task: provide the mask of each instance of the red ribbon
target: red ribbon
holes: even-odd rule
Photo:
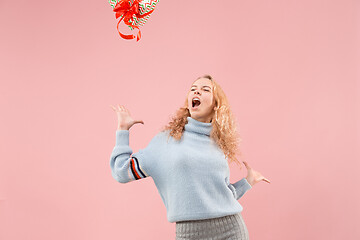
[[[133,0],[133,1],[132,5],[130,0],[120,0],[115,6],[113,10],[116,14],[116,18],[122,17],[119,21],[117,25],[117,29],[121,37],[125,39],[134,39],[136,35],[125,35],[121,33],[120,32],[118,28],[120,23],[123,19],[125,24],[130,26],[139,30],[137,36],[137,41],[139,41],[141,37],[141,32],[138,26],[132,25],[129,21],[131,18],[132,20],[134,13],[137,18],[142,18],[150,14],[154,11],[154,9],[142,15],[140,15],[139,10],[139,3],[143,0]]]

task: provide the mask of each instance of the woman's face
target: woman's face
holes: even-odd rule
[[[212,81],[206,78],[200,78],[194,82],[190,89],[188,97],[188,108],[190,112],[190,116],[195,119],[199,121],[209,123],[213,116],[214,111],[214,107],[213,88]],[[198,101],[194,100],[197,96]]]

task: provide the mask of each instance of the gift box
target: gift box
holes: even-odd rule
[[[126,25],[132,30],[135,28],[139,29],[138,36],[138,41],[140,39],[141,35],[140,31],[139,26],[143,26],[149,18],[159,0],[109,0],[110,5],[113,7],[113,11],[116,12],[116,18],[120,18],[117,28],[118,28],[120,22],[123,20]],[[118,30],[120,36],[126,39],[132,39],[136,37],[133,35],[124,35]]]

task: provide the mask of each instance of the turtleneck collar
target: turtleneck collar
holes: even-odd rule
[[[191,132],[199,134],[210,136],[210,135],[212,128],[212,123],[206,123],[196,120],[195,119],[191,117],[187,117],[188,124],[185,124],[185,131]]]

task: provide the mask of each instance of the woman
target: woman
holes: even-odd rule
[[[233,184],[229,182],[229,168],[227,160],[238,162],[235,157],[237,150],[237,140],[235,123],[226,97],[219,85],[207,74],[195,80],[188,93],[183,107],[179,109],[169,124],[152,139],[146,148],[133,153],[129,145],[129,128],[137,123],[145,123],[140,120],[134,120],[127,109],[122,106],[112,107],[117,114],[118,120],[118,128],[116,132],[116,144],[111,155],[110,163],[112,175],[118,182],[125,183],[151,176],[167,209],[167,218],[169,222],[176,222],[176,240],[195,239],[249,239],[248,231],[241,215],[242,207],[237,200],[256,183],[263,181],[270,183],[262,174],[252,169],[245,161],[243,162],[247,169],[247,177],[240,180]]]

